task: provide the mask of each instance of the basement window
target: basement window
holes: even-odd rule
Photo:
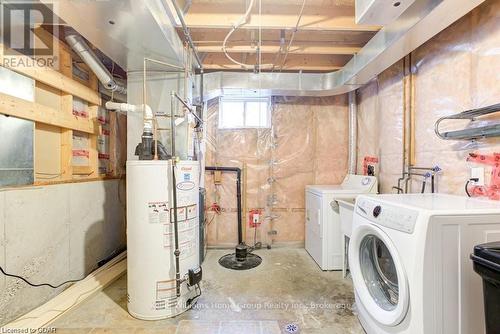
[[[269,128],[271,124],[270,116],[270,98],[221,98],[219,106],[219,123],[218,127],[221,129],[234,129],[257,128]]]

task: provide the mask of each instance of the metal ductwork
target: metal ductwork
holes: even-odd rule
[[[97,57],[95,54],[83,39],[82,37],[76,34],[72,34],[67,36],[66,35],[66,40],[69,45],[80,57],[85,63],[94,73],[105,88],[111,91],[116,92],[122,94],[127,94],[127,88],[119,84],[118,84],[112,75]]]
[[[262,73],[256,74],[248,72],[216,72],[205,74],[204,83],[204,95],[206,100],[222,95],[293,96],[329,96],[347,93],[364,85],[379,74],[430,39],[483,2],[485,0],[416,0],[398,19],[383,28],[339,71],[328,73]]]
[[[328,96],[346,93],[361,87],[389,67],[483,2],[485,0],[415,0],[395,21],[385,26],[340,71],[328,73],[280,73],[222,72],[204,73],[204,101],[221,95],[234,94],[290,96]],[[182,43],[174,28],[176,13],[167,0],[158,1],[152,0],[137,1],[127,0],[112,0],[88,2],[60,1],[58,15],[127,71],[142,70],[144,56],[182,65]],[[198,90],[193,98],[199,99],[201,94]],[[107,23],[111,18],[116,21],[114,25]],[[197,78],[199,87],[201,79],[198,74]]]
[[[348,174],[357,174],[357,164],[357,110],[356,91],[351,91],[348,95],[349,117],[349,131],[348,150],[349,148],[348,157]]]

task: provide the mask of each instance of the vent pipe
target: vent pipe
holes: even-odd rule
[[[348,94],[349,118],[349,124],[348,157],[348,174],[356,174],[357,168],[357,110],[356,91],[350,91]]]
[[[75,34],[71,34],[66,37],[66,41],[69,45],[80,57],[85,63],[94,73],[105,88],[111,91],[123,94],[127,94],[127,88],[117,83],[112,75],[97,57],[81,36]]]

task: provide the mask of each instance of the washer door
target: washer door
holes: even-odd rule
[[[349,248],[349,261],[355,290],[359,296],[359,300],[374,319],[383,325],[396,326],[403,320],[407,312],[409,304],[409,296],[407,279],[396,249],[391,241],[383,231],[372,225],[362,225],[353,231],[352,237]]]

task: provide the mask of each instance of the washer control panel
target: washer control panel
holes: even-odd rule
[[[406,208],[393,206],[391,205],[381,203],[364,198],[357,199],[355,212],[359,215],[379,225],[380,225],[407,233],[413,233],[416,221],[418,217],[418,212],[414,210]]]

